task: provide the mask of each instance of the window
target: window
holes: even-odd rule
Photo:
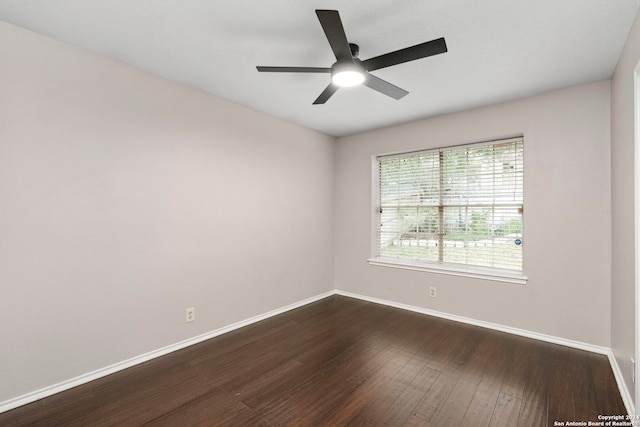
[[[369,261],[375,264],[400,266],[475,276],[503,277],[509,281],[524,282],[523,263],[523,137],[482,143],[378,157],[377,162],[379,177],[378,185],[375,258]]]

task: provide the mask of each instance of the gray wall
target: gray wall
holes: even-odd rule
[[[624,378],[626,385],[632,396],[636,396],[631,379],[630,358],[635,354],[635,264],[637,255],[635,249],[634,237],[635,233],[634,216],[634,168],[638,167],[634,162],[634,68],[640,60],[640,14],[639,12],[629,35],[612,80],[611,114],[612,216],[612,304],[611,345]]]
[[[609,108],[610,87],[609,80],[543,94],[521,100],[425,120],[340,139],[337,146],[336,192],[335,277],[336,288],[340,290],[563,338],[606,347],[610,345],[610,223]],[[371,159],[373,155],[486,140],[524,133],[525,149],[525,192],[524,231],[525,273],[529,279],[527,286],[368,265],[366,261],[371,252]],[[428,298],[428,286],[437,286],[437,299]]]
[[[334,139],[138,71],[127,66],[0,22],[0,309],[0,402],[328,291],[332,289]],[[196,323],[185,324],[185,307],[196,307]]]

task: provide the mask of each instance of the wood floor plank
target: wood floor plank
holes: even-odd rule
[[[485,371],[493,365],[496,365],[496,350],[505,350],[500,347],[501,342],[500,339],[502,334],[494,331],[486,331],[481,336],[477,346],[471,355],[467,363],[464,364],[464,368],[461,373],[461,378],[467,381],[479,384],[485,377]],[[502,370],[505,368],[502,365]]]
[[[396,375],[390,378],[378,392],[373,399],[369,400],[368,404],[360,408],[350,422],[356,425],[375,425],[388,417],[394,417],[393,413],[398,409],[393,407],[396,400],[416,378],[425,365],[432,372],[438,372],[428,366],[428,362],[438,353],[433,351],[436,347],[435,343],[444,337],[449,335],[446,329],[441,327],[449,322],[440,320],[435,323],[436,327],[422,328],[416,328],[410,327],[419,315],[412,313],[403,313],[399,320],[389,332],[389,336],[393,336],[393,342],[394,362],[402,361],[403,365]],[[419,392],[418,403],[422,397],[423,392]],[[425,351],[425,345],[428,345],[429,351]]]
[[[276,399],[260,409],[264,413],[266,418],[276,423],[287,423],[293,417],[302,421],[312,416],[320,419],[341,402],[367,378],[388,360],[383,346],[379,343],[376,347],[377,352],[375,358],[362,352],[362,343],[358,340],[349,340],[326,348],[322,345],[319,352],[316,352],[316,359],[307,360],[304,364],[315,367],[314,372],[307,376],[306,380],[296,386],[294,395]],[[288,391],[293,388],[287,387]]]
[[[549,367],[549,374],[547,378],[548,384],[547,404],[548,408],[548,417],[547,424],[552,425],[556,422],[577,421],[575,406],[570,378],[566,375],[567,371],[571,373],[571,368],[563,357],[553,359]],[[567,354],[563,349],[563,356]]]
[[[545,366],[541,363],[533,363],[531,369],[530,373],[526,383],[518,423],[518,427],[545,427],[547,424],[547,398],[548,392],[546,378],[546,371]]]
[[[301,401],[299,406],[306,409],[297,412],[296,423],[303,425],[333,425],[325,420],[345,401],[349,400],[351,396],[361,387],[363,379],[368,377],[381,368],[381,365],[385,364],[390,356],[387,352],[384,356],[375,358],[369,362],[364,362],[361,367],[357,368],[346,366],[342,372],[338,372],[326,381],[324,389],[309,394]],[[353,374],[349,375],[349,371],[353,371]]]
[[[514,337],[512,341],[512,351],[506,368],[500,392],[504,394],[512,396],[517,399],[522,400],[524,393],[524,387],[528,376],[529,376],[531,367],[528,362],[530,350],[530,340],[522,337]]]
[[[557,345],[543,342],[527,341],[526,361],[529,367],[529,372],[524,383],[522,404],[518,424],[519,427],[546,427],[548,422],[548,409],[549,379],[555,360],[562,357],[564,348]]]
[[[0,414],[0,425],[5,426],[48,426],[55,425],[82,426],[91,425],[91,421],[96,419],[95,414],[100,410],[89,385],[83,385],[24,406],[15,409],[11,411]]]
[[[95,414],[99,420],[92,423],[94,425],[121,425],[128,422],[134,425],[139,425],[156,418],[198,397],[210,389],[206,381],[187,365],[183,363],[152,375],[146,374],[138,377],[134,372],[123,381],[93,390],[93,394],[99,405],[99,413]]]
[[[362,412],[369,413],[364,409],[368,404],[375,405],[385,405],[385,412],[388,405],[381,400],[377,401],[372,400],[372,396],[383,396],[381,391],[386,385],[402,368],[407,362],[406,357],[390,357],[388,362],[369,378],[365,381],[339,404],[331,409],[324,420],[324,425],[332,426],[347,425],[355,415]]]
[[[522,400],[509,394],[500,393],[499,397],[489,424],[493,427],[512,427],[517,425],[518,423],[521,405]]]
[[[489,426],[500,392],[507,367],[513,357],[514,346],[511,337],[504,333],[493,331],[484,339],[492,345],[489,351],[480,353],[485,360],[483,366],[482,377],[462,422],[462,426],[475,427]],[[469,379],[468,375],[465,379]]]
[[[292,376],[296,376],[302,366],[300,362],[294,359],[283,359],[270,369],[255,369],[253,376],[248,376],[241,378],[242,381],[231,384],[223,384],[221,388],[225,390],[230,394],[236,396],[246,404],[253,403],[253,407],[258,406],[258,403],[252,400],[252,397],[268,393],[268,390],[272,390],[282,379]]]
[[[575,349],[568,349],[569,357],[568,362],[571,370],[566,372],[567,380],[571,385],[572,398],[574,402],[575,414],[577,420],[587,420],[596,421],[599,414],[597,410],[597,398],[592,376],[590,371],[589,356],[586,352]]]
[[[395,426],[405,424],[409,417],[413,417],[414,410],[422,400],[428,391],[439,376],[440,372],[434,369],[426,367],[413,380],[405,390],[398,396],[384,415],[379,421],[383,424]]]
[[[452,375],[446,371],[441,373],[431,386],[421,401],[415,409],[413,415],[428,422],[432,420],[438,412],[443,406],[458,381],[459,377],[458,375]]]
[[[462,420],[461,425],[467,427],[477,427],[490,426],[491,418],[498,400],[499,394],[499,384],[496,388],[495,381],[491,378],[487,377],[479,383],[471,401]]]
[[[442,403],[437,407],[434,401],[431,407],[431,411],[426,420],[430,422],[435,426],[460,426],[464,418],[468,408],[477,390],[478,386],[476,383],[460,379],[451,390],[445,400],[437,399]]]
[[[588,354],[591,375],[597,402],[596,409],[605,408],[612,412],[608,415],[618,415],[627,414],[622,400],[619,398],[619,394],[613,372],[606,356],[595,354]]]
[[[145,426],[154,427],[166,426],[166,427],[194,425],[206,425],[215,419],[217,425],[224,425],[230,418],[238,413],[251,413],[250,409],[236,398],[220,388],[215,388],[210,392],[191,401],[144,424]]]
[[[404,314],[392,323],[392,327],[387,330],[387,338],[402,336],[406,344],[399,348],[395,339],[391,339],[387,344],[386,353],[391,359],[388,364],[391,369],[378,370],[373,380],[363,383],[363,388],[359,388],[353,393],[362,396],[368,392],[368,403],[364,405],[360,404],[350,417],[345,413],[343,405],[339,404],[335,411],[341,411],[343,419],[348,419],[350,424],[361,425],[368,425],[378,422],[383,414],[387,413],[392,404],[422,369],[423,361],[417,349],[419,344],[425,337],[430,335],[431,331],[403,327],[411,315]],[[337,422],[334,418],[332,420],[326,422]],[[345,400],[349,400],[348,396]]]
[[[419,418],[414,415],[410,415],[409,417],[404,424],[401,425],[404,427],[432,427],[431,424]]]
[[[399,375],[402,376],[401,372],[408,364],[410,360],[406,354],[397,354],[392,351],[392,357],[387,364],[384,369],[374,374],[370,380],[366,382],[351,395],[333,409],[330,416],[327,420],[328,424],[334,423],[341,424],[339,423],[362,425],[366,425],[380,418],[388,409],[391,405],[388,398],[388,388]]]
[[[94,381],[1,414],[0,426],[163,426],[186,425],[245,426],[309,426],[378,425],[435,427],[460,426],[503,426],[540,427],[584,417],[624,414],[625,409],[606,356],[599,355],[340,296],[324,299]]]

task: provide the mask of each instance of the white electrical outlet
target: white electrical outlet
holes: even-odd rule
[[[185,321],[188,322],[186,323],[195,321],[195,308],[193,307],[186,309],[186,316]]]
[[[636,371],[635,360],[632,358],[630,359],[631,363],[631,375],[632,383],[635,383],[635,377]]]
[[[430,287],[429,297],[430,296],[432,298],[436,298],[437,296],[436,287]]]

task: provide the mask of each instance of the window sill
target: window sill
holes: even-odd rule
[[[525,285],[528,279],[524,274],[516,272],[504,271],[479,267],[462,267],[449,264],[437,264],[387,258],[374,258],[368,259],[368,263],[372,265],[420,271],[465,277],[519,284]]]

